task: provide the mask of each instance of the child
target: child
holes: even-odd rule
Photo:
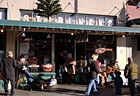
[[[123,83],[123,81],[121,77],[120,78],[121,72],[117,71],[116,73],[116,77],[114,82],[116,93],[116,95],[121,95],[122,94],[121,90],[122,92],[121,88]]]

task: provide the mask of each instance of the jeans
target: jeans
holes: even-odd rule
[[[134,79],[128,78],[129,85],[130,89],[131,96],[135,96],[135,83],[136,79]]]
[[[61,67],[59,70],[59,80],[62,81],[62,76],[63,78],[62,74],[63,76],[63,69]]]
[[[86,90],[85,94],[88,95],[89,95],[93,85],[93,92],[97,92],[96,86],[96,82],[97,78],[95,79],[91,79],[89,84]]]
[[[25,73],[28,83],[28,88],[32,87],[31,86],[31,80],[32,76],[29,72],[28,70],[24,70],[24,75]]]
[[[95,83],[96,81],[96,85],[97,87],[100,81],[99,76],[99,75],[98,73]]]

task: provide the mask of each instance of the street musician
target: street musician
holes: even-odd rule
[[[110,74],[113,80],[114,78],[115,80],[116,74],[115,76],[115,72],[120,70],[120,68],[118,64],[118,61],[116,59],[113,64],[108,64],[106,70],[107,75],[109,75]]]

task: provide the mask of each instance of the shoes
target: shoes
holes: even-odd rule
[[[3,94],[6,96],[9,96],[9,94],[7,93]]]
[[[85,94],[83,95],[81,96],[90,96]]]
[[[107,87],[105,85],[101,85],[103,87]]]
[[[10,96],[14,96],[13,92],[12,94],[11,92]],[[8,94],[8,96],[9,96],[9,95]]]
[[[99,95],[99,92],[97,91],[93,93],[95,94],[93,95]]]
[[[30,88],[27,90],[32,91],[32,89]]]

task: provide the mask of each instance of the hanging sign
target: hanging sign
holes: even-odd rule
[[[98,54],[102,54],[106,52],[107,51],[112,51],[114,49],[110,48],[99,48],[94,51]]]

